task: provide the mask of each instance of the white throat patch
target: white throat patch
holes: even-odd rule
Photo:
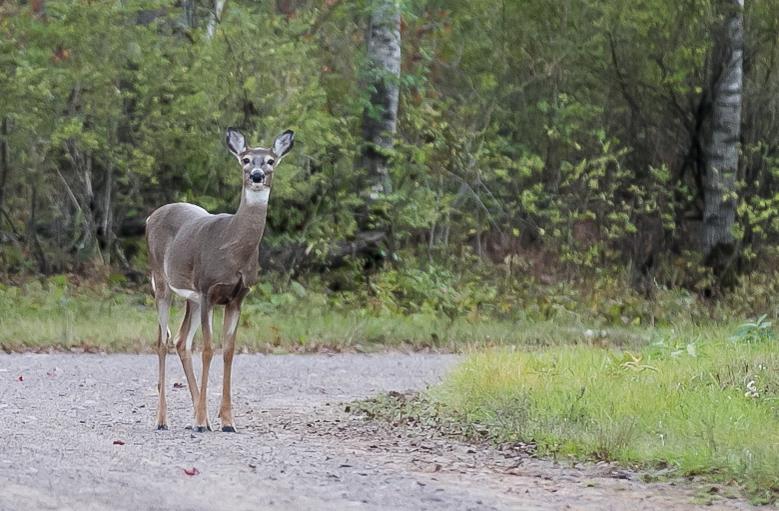
[[[265,188],[259,191],[253,191],[248,188],[245,191],[245,199],[247,204],[252,205],[259,204],[263,205],[267,205],[269,200],[270,188]]]

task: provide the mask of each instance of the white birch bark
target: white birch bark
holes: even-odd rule
[[[227,0],[214,0],[213,8],[210,14],[208,23],[207,28],[207,39],[213,39],[218,24],[221,20],[222,14]]]
[[[704,190],[703,241],[705,257],[715,269],[725,263],[723,257],[731,259],[735,252],[734,228],[736,213],[737,198],[736,181],[739,162],[743,69],[743,50],[744,42],[743,19],[743,0],[720,0],[718,4],[723,15],[722,24],[714,31],[712,103],[711,121],[705,147],[706,164],[703,184]]]
[[[397,120],[401,56],[400,23],[400,10],[397,0],[373,0],[368,30],[366,38],[371,88],[370,106],[363,114],[363,130],[366,143],[364,158],[371,183],[372,193],[391,193],[392,186],[388,170],[388,158],[386,153],[392,149],[397,128]]]

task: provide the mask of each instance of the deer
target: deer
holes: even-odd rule
[[[212,337],[213,310],[215,306],[225,306],[222,343],[224,367],[222,394],[218,417],[224,432],[236,432],[231,401],[231,378],[236,336],[243,299],[258,280],[259,264],[259,246],[264,233],[274,172],[279,163],[293,147],[294,131],[287,130],[275,138],[271,148],[249,147],[244,135],[238,129],[228,128],[226,132],[226,144],[229,151],[239,162],[242,173],[242,188],[239,206],[235,214],[211,214],[199,206],[183,202],[167,204],[153,211],[146,221],[146,236],[149,258],[150,281],[157,311],[158,331],[156,347],[159,362],[156,430],[168,430],[165,377],[166,357],[169,347],[174,344],[183,367],[194,409],[194,423],[192,429],[197,432],[211,431],[207,408],[207,390],[210,364],[213,356]],[[174,343],[168,326],[171,303],[175,294],[185,299],[185,313]],[[202,372],[198,388],[192,362],[192,344],[199,325],[202,330]]]

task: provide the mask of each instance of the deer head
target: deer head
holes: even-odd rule
[[[272,184],[274,170],[283,157],[290,151],[294,143],[294,131],[286,130],[275,139],[270,149],[259,147],[253,148],[249,147],[243,134],[235,128],[228,128],[226,135],[226,141],[229,150],[238,160],[242,168],[242,182],[243,192],[242,199],[250,203],[263,203],[267,204]]]

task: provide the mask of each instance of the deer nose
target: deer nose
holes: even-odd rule
[[[250,174],[250,178],[253,183],[259,183],[263,181],[265,177],[265,175],[263,171],[259,169],[256,168],[252,170]]]

